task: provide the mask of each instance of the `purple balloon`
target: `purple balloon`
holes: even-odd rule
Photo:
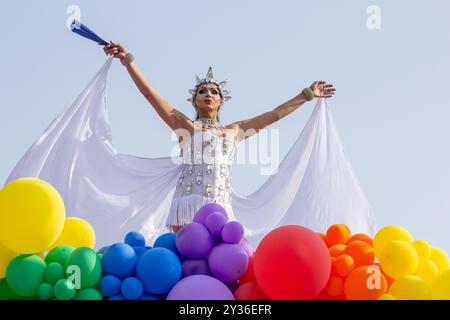
[[[193,219],[193,222],[204,224],[207,216],[214,212],[219,212],[223,214],[227,219],[228,221],[228,216],[224,208],[218,204],[216,203],[209,203],[200,208],[195,215]]]
[[[244,249],[239,244],[218,244],[211,252],[208,261],[212,275],[223,282],[234,282],[241,278],[247,270],[249,258]]]
[[[233,295],[226,285],[211,276],[205,275],[193,275],[182,279],[173,287],[167,296],[167,300],[235,300]]]
[[[231,221],[226,224],[223,228],[221,232],[222,241],[226,243],[234,244],[238,244],[242,241],[244,234],[244,229],[242,225],[239,222],[235,221]]]
[[[224,226],[227,222],[227,220],[222,213],[216,212],[214,212],[207,216],[205,220],[205,224],[204,224],[213,237],[214,238],[218,238],[216,237],[220,236],[222,230]]]
[[[254,251],[251,245],[248,240],[244,238],[240,244],[243,249],[245,250],[249,258],[254,255]]]
[[[188,259],[183,262],[182,267],[182,276],[183,278],[188,276],[195,275],[210,275],[211,273],[208,265],[208,261],[204,259]]]
[[[213,247],[214,243],[213,239],[206,227],[199,223],[191,223],[184,226],[178,233],[176,237],[176,248],[180,253],[188,258],[195,259],[202,258],[208,255]]]

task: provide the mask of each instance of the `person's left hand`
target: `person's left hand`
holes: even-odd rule
[[[334,94],[336,90],[332,84],[328,84],[324,81],[315,81],[310,87],[314,94],[316,98],[331,98]]]

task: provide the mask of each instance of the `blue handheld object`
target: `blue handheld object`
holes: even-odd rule
[[[80,22],[76,20],[74,20],[71,25],[72,32],[73,32],[102,45],[107,45],[110,44],[101,38],[94,32],[88,28]]]

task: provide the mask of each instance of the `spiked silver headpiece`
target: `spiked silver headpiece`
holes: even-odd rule
[[[193,96],[186,101],[190,101],[193,105],[194,103],[194,99],[197,89],[201,84],[212,83],[217,85],[222,97],[223,97],[223,102],[227,101],[227,100],[231,99],[230,92],[229,90],[224,90],[223,87],[227,84],[226,80],[219,82],[217,82],[214,78],[213,74],[212,69],[213,68],[209,67],[206,77],[202,80],[197,74],[196,77],[196,85],[193,89],[189,89],[189,93]]]

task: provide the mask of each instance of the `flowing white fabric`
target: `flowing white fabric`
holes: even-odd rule
[[[112,61],[111,57],[81,93],[65,111],[56,118],[25,154],[13,170],[6,183],[20,177],[35,177],[48,181],[59,191],[65,202],[67,216],[78,216],[88,221],[95,228],[97,239],[97,248],[122,240],[128,231],[141,231],[150,243],[160,234],[166,231],[166,220],[177,183],[181,174],[181,161],[180,157],[142,158],[121,154],[113,147],[106,106],[106,80]],[[281,163],[277,172],[268,178],[258,190],[247,196],[241,196],[232,190],[232,204],[235,217],[245,226],[247,238],[255,248],[263,236],[272,229],[282,225],[298,224],[323,233],[331,224],[346,223],[354,233],[363,232],[373,235],[375,231],[374,217],[368,201],[346,156],[335,127],[331,113],[325,100],[319,100],[309,121],[293,146]]]

